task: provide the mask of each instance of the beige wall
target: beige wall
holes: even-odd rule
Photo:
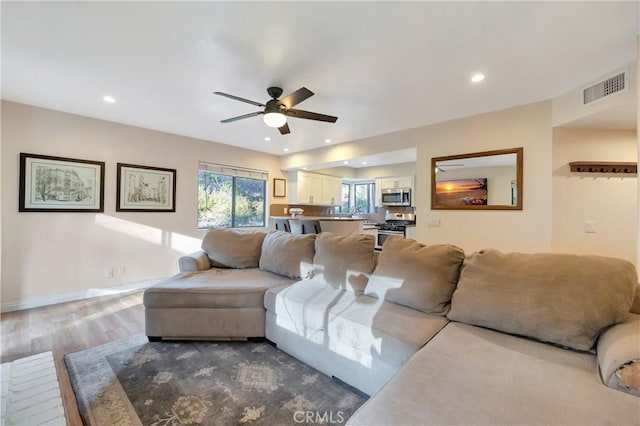
[[[416,177],[415,184],[418,240],[427,243],[451,243],[459,245],[469,252],[488,247],[492,247],[505,251],[537,252],[551,250],[551,153],[552,145],[551,122],[551,101],[542,102],[378,136],[282,157],[282,168],[300,167],[322,162],[348,160],[358,156],[365,156],[408,148],[417,147]],[[524,147],[524,211],[430,211],[430,174],[431,158],[435,157],[508,148]],[[427,227],[428,218],[440,218],[441,226],[436,228]]]
[[[108,122],[4,101],[2,105],[2,177],[2,304],[167,276],[177,272],[177,257],[198,248],[203,231],[196,230],[197,169],[198,161],[204,161],[267,170],[270,178],[268,194],[272,193],[271,178],[283,177],[280,171],[278,157],[225,145]],[[18,213],[18,162],[20,152],[102,161],[106,162],[105,179],[105,214],[73,213]],[[145,165],[177,169],[177,211],[173,213],[115,213],[116,162]],[[110,279],[104,277],[104,268],[125,266],[125,273]]]
[[[561,252],[604,255],[624,258],[632,262],[636,263],[637,213],[637,176],[580,174],[570,172],[569,163],[575,161],[624,161],[635,162],[637,158],[637,143],[635,131],[621,130],[587,130],[555,128],[553,132],[553,208],[552,246],[553,251]],[[585,221],[595,221],[596,233],[584,233]]]
[[[538,252],[551,250],[551,102],[541,102],[533,104],[447,122],[425,127],[421,133],[422,142],[418,146],[417,182],[419,186],[417,198],[418,223],[417,227],[418,239],[428,243],[450,243],[458,245],[468,252],[490,247],[503,251]],[[523,147],[523,211],[468,211],[430,210],[430,158],[443,156],[517,147]],[[440,227],[427,227],[428,218],[440,218]]]

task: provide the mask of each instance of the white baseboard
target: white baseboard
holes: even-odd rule
[[[8,303],[0,305],[0,312],[4,313],[9,312],[40,307],[56,304],[86,299],[102,296],[128,293],[147,288],[152,285],[160,281],[162,279],[154,279],[140,282],[102,288],[94,288],[76,292],[50,296]]]

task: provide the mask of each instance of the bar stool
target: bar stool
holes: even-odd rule
[[[290,232],[291,232],[290,224],[289,223],[288,219],[274,219],[275,225],[275,229],[279,231]]]
[[[321,233],[321,226],[319,220],[312,220],[308,219],[310,220],[300,220],[300,224],[302,229],[302,234],[317,234]]]

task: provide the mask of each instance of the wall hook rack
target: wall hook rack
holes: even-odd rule
[[[601,162],[579,161],[569,163],[570,169],[571,172],[584,173],[604,173],[627,174],[637,174],[637,162]]]

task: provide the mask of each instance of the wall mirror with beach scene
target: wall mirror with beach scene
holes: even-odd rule
[[[522,169],[523,159],[523,148],[507,149],[431,158],[431,209],[468,210],[522,210],[523,200],[523,173]]]

